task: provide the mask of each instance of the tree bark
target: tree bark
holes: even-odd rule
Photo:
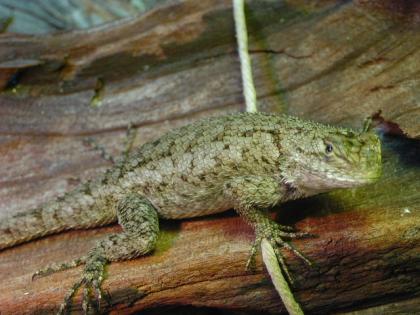
[[[251,54],[260,110],[286,113],[331,124],[360,128],[365,118],[373,115],[383,133],[384,175],[378,183],[358,189],[338,191],[279,206],[278,220],[315,234],[317,238],[293,242],[317,265],[310,269],[290,253],[284,252],[295,280],[293,291],[306,312],[313,314],[337,313],[368,308],[379,313],[397,308],[415,313],[420,311],[420,161],[420,109],[418,101],[420,84],[420,33],[412,13],[408,20],[403,13],[393,16],[363,1],[257,1],[249,2],[247,10]],[[156,138],[166,131],[204,117],[243,110],[239,65],[235,51],[235,41],[230,1],[203,0],[175,2],[128,21],[117,22],[85,32],[78,31],[46,36],[0,35],[0,218],[31,208],[74,188],[79,182],[97,175],[111,164],[85,143],[91,137],[115,156],[123,150],[127,126],[131,124],[137,133],[136,146]],[[111,299],[102,306],[113,314],[130,314],[141,310],[172,306],[189,305],[226,309],[283,313],[284,309],[259,258],[255,272],[246,272],[244,267],[253,237],[253,231],[232,212],[190,220],[162,222],[162,232],[156,252],[146,257],[110,265],[104,285]],[[81,267],[31,281],[33,272],[51,263],[67,261],[85,254],[96,241],[119,227],[62,233],[0,252],[0,314],[39,314],[55,310],[72,284],[79,278]],[[79,295],[73,309],[80,311]]]

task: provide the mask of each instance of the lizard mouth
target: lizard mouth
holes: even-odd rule
[[[370,184],[375,182],[380,178],[381,174],[380,172],[375,172],[377,173],[370,174],[366,176],[366,174],[358,176],[356,176],[353,174],[342,174],[341,176],[336,174],[328,176],[331,181],[336,183],[332,185],[336,185],[338,189],[340,187],[345,188],[349,188],[363,185]]]
[[[333,170],[329,172],[319,172],[309,168],[305,167],[304,175],[299,180],[301,185],[309,188],[321,191],[326,191],[334,189],[345,188],[350,188],[364,185],[374,183],[380,178],[381,174],[381,168],[369,168],[368,172],[366,169],[361,169],[356,172],[352,171],[350,172],[337,170]]]
[[[381,177],[381,173],[380,172],[376,172],[378,173],[371,174],[367,176],[362,176],[352,177],[350,176],[347,180],[348,182],[361,185],[366,184],[374,183],[375,182]]]

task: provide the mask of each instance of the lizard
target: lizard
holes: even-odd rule
[[[159,232],[159,218],[172,219],[182,219],[218,213],[233,208],[255,230],[255,239],[246,268],[251,266],[262,239],[267,239],[275,250],[279,263],[290,280],[280,249],[287,248],[309,263],[303,255],[289,244],[288,240],[299,237],[307,237],[308,233],[294,231],[291,227],[280,225],[262,211],[283,202],[329,191],[333,189],[354,187],[376,181],[381,173],[381,141],[375,133],[330,126],[286,115],[262,113],[237,113],[224,116],[207,118],[171,131],[154,141],[143,145],[109,169],[100,177],[81,184],[74,190],[31,210],[18,213],[0,222],[0,250],[42,237],[67,230],[92,228],[118,222],[122,227],[122,232],[109,235],[98,243],[84,256],[67,263],[54,264],[36,272],[34,276],[42,276],[84,264],[83,274],[66,295],[58,313],[66,313],[77,290],[84,287],[82,306],[85,313],[97,312],[102,295],[101,290],[105,265],[112,262],[131,259],[153,252]]]

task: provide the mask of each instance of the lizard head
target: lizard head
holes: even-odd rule
[[[353,187],[373,182],[377,180],[381,174],[381,146],[380,141],[377,135],[371,132],[356,132],[348,129],[331,127],[314,123],[308,123],[304,128],[294,133],[286,144],[294,165],[292,168],[296,170],[296,174],[290,173],[291,181],[296,183],[310,194],[325,191],[336,188]]]

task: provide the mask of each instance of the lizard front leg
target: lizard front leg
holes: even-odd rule
[[[247,263],[247,269],[254,265],[255,254],[263,238],[266,238],[272,245],[276,253],[277,258],[290,282],[293,282],[279,248],[279,245],[290,250],[305,261],[306,263],[311,264],[302,254],[283,239],[299,238],[311,236],[311,234],[294,232],[291,227],[280,225],[269,218],[261,210],[271,207],[281,201],[287,190],[277,181],[273,178],[260,176],[245,176],[235,178],[225,184],[224,193],[233,203],[235,209],[239,214],[249,224],[254,228],[256,236],[254,244],[251,249],[251,253]]]
[[[66,296],[58,314],[66,313],[69,306],[74,295],[81,286],[84,286],[83,302],[82,306],[85,313],[90,313],[99,308],[99,304],[102,296],[100,287],[103,280],[104,270],[105,265],[110,262],[131,259],[146,254],[154,249],[159,231],[159,225],[157,212],[148,200],[142,196],[137,194],[130,194],[120,201],[117,206],[117,212],[119,224],[123,227],[123,232],[110,235],[92,248],[84,260],[85,266],[81,279],[73,285]],[[91,303],[91,295],[95,293],[96,303]]]

